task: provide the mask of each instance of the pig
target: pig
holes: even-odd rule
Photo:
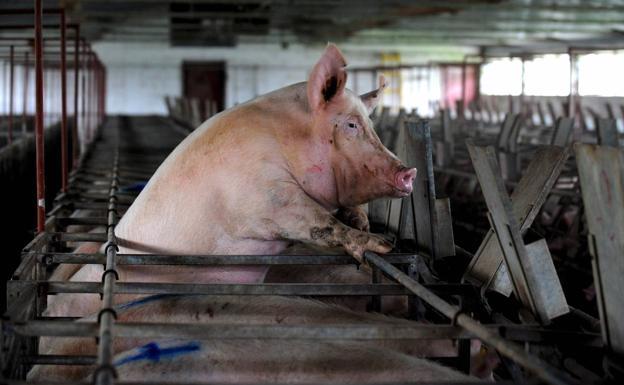
[[[360,324],[409,325],[414,322],[378,314],[353,311],[342,307],[300,297],[266,296],[255,297],[237,296],[165,295],[154,295],[116,306],[117,322],[163,322],[187,324],[222,325],[317,325]],[[344,341],[329,350],[332,356],[338,355],[339,349],[373,349],[383,357],[397,357],[397,352],[412,357],[447,357],[456,355],[457,350],[450,340],[371,340],[358,342],[352,341]],[[95,355],[97,351],[96,341],[92,338],[59,338],[41,337],[39,350],[41,354],[70,355]],[[88,375],[94,368],[86,366],[56,366],[36,365],[27,376],[31,380],[78,380]],[[272,350],[276,360],[279,349],[302,349],[305,345],[300,341],[274,341],[270,343],[253,340],[245,341],[254,347],[260,345]],[[114,353],[120,353],[154,342],[147,339],[115,338]],[[221,342],[206,341],[203,345],[220,350],[226,355],[241,349],[240,344],[234,343],[233,347],[226,346],[233,341]],[[242,363],[253,358],[253,354],[243,350],[238,353]],[[375,361],[372,356],[357,357],[364,367],[369,365],[368,361]],[[94,322],[98,317],[92,315],[77,322]],[[309,362],[309,371],[319,370],[318,365]],[[291,355],[282,353],[282,361]],[[321,346],[327,342],[315,344]],[[327,352],[327,346],[321,349]]]
[[[115,228],[115,232],[121,253],[208,254],[278,254],[293,242],[303,242],[321,246],[340,247],[361,263],[365,249],[386,254],[393,246],[382,237],[368,232],[368,221],[361,205],[379,197],[405,197],[411,193],[416,169],[407,167],[381,143],[373,128],[369,115],[380,99],[385,83],[383,76],[377,89],[359,97],[346,88],[346,61],[337,46],[329,44],[311,72],[307,82],[291,85],[225,111],[210,118],[179,144],[158,169]],[[190,266],[118,266],[119,278],[124,281],[150,281],[224,283],[262,283],[268,268],[263,266],[206,267]],[[98,296],[78,300],[60,299],[78,315],[88,314],[97,308]],[[100,281],[102,266],[86,265],[73,276],[71,280]]]
[[[405,197],[411,193],[416,170],[404,166],[379,140],[368,116],[378,101],[384,85],[383,79],[379,89],[359,98],[346,88],[346,61],[336,46],[330,44],[311,72],[308,82],[289,86],[223,112],[208,120],[184,140],[162,164],[117,226],[115,231],[122,252],[140,252],[178,254],[278,254],[293,240],[325,246],[339,246],[361,262],[365,249],[383,253],[390,251],[391,245],[382,237],[366,232],[367,221],[360,205],[379,197]],[[196,266],[183,275],[200,276],[208,281],[261,282],[266,267],[234,268],[206,268],[199,273]],[[124,268],[122,274],[140,277],[156,268]],[[178,274],[165,266],[165,275]],[[342,223],[335,214],[351,223]]]
[[[114,357],[119,378],[129,381],[178,381],[182,378],[187,382],[221,383],[226,384],[271,383],[279,384],[284,383],[309,384],[314,383],[337,383],[360,384],[441,382],[445,383],[470,382],[471,378],[458,372],[435,363],[364,343],[352,341],[316,341],[296,340],[287,342],[276,340],[217,340],[213,341],[167,341],[161,344],[153,342]]]

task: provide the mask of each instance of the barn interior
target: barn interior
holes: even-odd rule
[[[388,0],[4,0],[0,5],[0,198],[6,204],[0,224],[2,255],[1,379],[3,383],[70,383],[64,368],[78,368],[72,383],[185,383],[185,372],[127,368],[118,341],[200,340],[205,347],[258,341],[326,348],[332,344],[368,344],[374,347],[409,340],[412,351],[438,340],[452,341],[449,349],[415,356],[463,375],[458,381],[565,384],[620,383],[624,377],[624,298],[620,293],[624,266],[624,0],[466,0],[432,1]],[[118,252],[115,227],[169,153],[206,121],[269,92],[306,80],[329,43],[335,43],[346,59],[347,87],[358,96],[377,89],[382,76],[387,84],[380,102],[370,117],[380,141],[408,166],[418,168],[411,194],[404,198],[380,198],[365,204],[371,232],[382,235],[395,246],[387,255],[367,251],[358,259],[331,249],[272,255],[184,255],[158,252],[137,254]],[[204,320],[181,322],[174,317],[129,318],[119,295],[198,296],[204,301],[217,301],[225,295],[264,302],[268,296],[313,299],[357,298],[365,303],[361,319],[320,323],[274,319],[255,323],[248,318]],[[244,283],[199,283],[191,281],[134,282],[119,278],[119,266],[155,266],[309,266],[350,269],[366,275],[366,283],[336,280]],[[325,382],[448,383],[451,377],[426,378],[417,365],[406,378],[380,353],[382,375],[365,378],[333,375],[334,366],[327,364],[326,377],[243,377],[230,373],[229,383]],[[74,293],[98,295],[98,311],[93,317],[49,313],[48,306],[57,297]],[[102,266],[96,282],[57,277],[60,269],[84,266]],[[96,344],[86,351],[43,349],[42,341],[66,341],[71,336]],[[399,325],[376,316],[398,297],[406,300]],[[369,362],[358,356],[352,358],[360,370]],[[208,164],[200,172],[212,173]]]

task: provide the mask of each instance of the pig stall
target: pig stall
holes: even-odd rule
[[[624,229],[624,158],[621,145],[623,101],[618,95],[584,97],[582,64],[602,49],[618,50],[619,38],[593,34],[598,27],[587,28],[588,40],[554,44],[549,35],[504,46],[483,38],[511,38],[503,31],[474,38],[475,20],[484,15],[509,17],[508,8],[547,12],[547,3],[497,2],[422,4],[415,2],[279,2],[57,2],[37,0],[0,5],[0,57],[3,61],[1,132],[2,181],[8,213],[3,220],[6,301],[2,319],[1,382],[20,384],[250,383],[618,383],[622,377],[622,302],[620,294]],[[569,60],[569,95],[531,95],[530,69],[546,55],[563,52]],[[521,89],[518,95],[487,94],[488,65],[505,56],[521,64]],[[617,26],[616,2],[591,2],[580,10],[559,4],[571,17],[583,12]],[[370,22],[323,29],[313,20],[349,20],[353,12]],[[439,25],[460,42],[442,53],[445,39],[428,30]],[[404,46],[431,45],[426,50],[405,50],[405,63],[383,46],[396,42],[397,53]],[[401,40],[400,23],[418,21],[418,32]],[[272,28],[293,33],[276,42]],[[160,16],[168,21],[165,35],[158,32]],[[334,18],[325,19],[324,7],[331,7]],[[24,224],[10,217],[28,217]]]

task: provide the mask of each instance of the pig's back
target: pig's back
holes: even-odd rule
[[[378,349],[366,344],[353,341],[334,342],[291,340],[213,340],[209,341],[180,341],[154,342],[118,355],[114,361],[119,377],[127,381],[165,381],[206,382],[240,384],[251,383],[387,383],[440,381],[444,382],[471,381],[470,377],[427,360],[412,357],[386,349]]]
[[[264,199],[256,195],[266,180],[276,177],[286,169],[276,134],[285,126],[291,125],[305,110],[301,101],[302,85],[295,85],[266,95],[218,114],[205,122],[179,144],[158,169],[117,226],[116,233],[123,252],[200,254],[205,253],[227,254],[232,253],[260,253],[281,251],[275,245],[237,239],[239,202],[243,201],[252,208],[256,199]]]

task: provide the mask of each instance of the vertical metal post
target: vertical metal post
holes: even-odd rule
[[[461,72],[461,80],[462,84],[461,89],[461,108],[457,112],[458,118],[463,120],[464,116],[464,112],[467,105],[466,97],[467,97],[466,83],[467,79],[467,55],[465,55],[462,63]]]
[[[24,88],[23,96],[22,119],[22,133],[24,136],[27,132],[28,126],[28,107],[29,75],[29,69],[30,65],[29,60],[29,53],[25,51],[24,64],[24,69],[23,90]]]
[[[103,64],[101,62],[102,80],[101,100],[102,108],[101,107],[102,119],[101,117],[102,123],[103,123],[106,117],[106,111],[107,89],[107,80],[106,69]]]
[[[93,80],[94,76],[93,65],[93,52],[91,48],[90,44],[88,44],[88,53],[87,58],[88,62],[87,79],[87,125],[89,133],[90,142],[94,140],[95,136],[95,132],[93,122],[93,102],[94,98],[93,91]]]
[[[525,91],[526,86],[525,77],[525,71],[526,57],[522,55],[521,59],[522,67],[521,78],[522,76],[521,89],[521,93],[519,103],[520,101],[519,108],[519,113],[524,113]]]
[[[14,46],[12,45],[10,46],[9,65],[9,105],[8,128],[8,144],[12,144],[13,119],[13,106],[14,96],[13,98],[14,90]]]
[[[86,74],[86,43],[84,40],[81,47],[82,51],[81,58],[82,56],[81,64],[83,68],[81,79],[81,127],[80,129],[84,143],[88,142],[87,133],[85,128],[86,114],[86,78],[85,80]]]
[[[35,137],[36,151],[36,176],[37,198],[37,232],[43,232],[45,224],[45,175],[44,152],[44,127],[43,116],[44,112],[43,95],[43,50],[42,27],[42,0],[35,0],[35,50],[36,84],[36,121]]]
[[[575,114],[575,97],[578,93],[578,82],[577,59],[577,55],[572,48],[569,48],[568,53],[569,57],[570,73],[570,86],[568,98],[568,117],[574,118]]]
[[[60,74],[61,76],[61,192],[67,192],[68,172],[68,149],[67,120],[67,108],[66,103],[67,99],[66,84],[66,24],[65,11],[61,9],[60,18],[61,60]]]
[[[79,75],[79,62],[80,40],[80,31],[79,26],[75,26],[74,49],[74,112],[72,132],[72,158],[73,168],[77,167],[79,156],[78,126],[78,117],[79,113],[78,106],[78,101],[79,93],[78,95]]]

